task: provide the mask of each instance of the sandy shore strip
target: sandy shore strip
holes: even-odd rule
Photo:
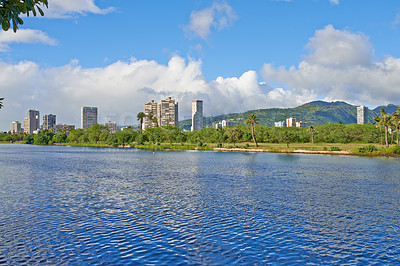
[[[343,155],[347,155],[352,154],[348,151],[323,151],[303,150],[293,150],[283,151],[285,150],[279,151],[272,151],[261,149],[254,149],[234,148],[215,148],[212,150],[216,151],[229,152],[273,152],[292,153],[312,154],[326,154]]]

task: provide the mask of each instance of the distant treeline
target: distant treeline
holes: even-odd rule
[[[30,135],[23,133],[12,134],[10,133],[0,133],[0,141],[7,142],[16,142],[18,141],[30,144],[80,143],[85,144],[103,144],[113,146],[137,145],[167,143],[171,144],[176,143],[185,143],[197,145],[208,143],[212,143],[222,146],[229,143],[234,143],[252,142],[251,126],[247,125],[241,125],[217,129],[213,128],[206,128],[190,132],[186,132],[179,128],[171,126],[151,128],[144,130],[135,130],[130,127],[112,134],[105,125],[96,125],[86,129],[79,129],[71,130],[68,135],[60,132],[56,134],[48,130],[44,130],[38,134]],[[337,124],[327,124],[308,128],[284,127],[284,128],[261,126],[255,125],[255,135],[259,143],[305,143],[309,142],[324,143],[348,143],[353,142],[382,144],[382,130],[374,124],[367,124],[363,125],[353,124]],[[393,138],[394,132],[389,138],[389,142],[396,143],[396,137]]]

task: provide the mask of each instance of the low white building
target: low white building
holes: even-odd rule
[[[280,121],[278,122],[274,122],[274,126],[277,127],[286,127],[286,122],[284,121]]]
[[[296,122],[296,127],[300,127],[305,128],[307,127],[307,122],[299,121],[301,122]]]

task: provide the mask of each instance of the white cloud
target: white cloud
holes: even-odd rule
[[[224,2],[213,2],[212,6],[199,11],[192,11],[190,18],[190,23],[184,29],[188,35],[195,34],[199,36],[203,39],[207,39],[212,29],[221,30],[227,28],[232,25],[232,24],[237,17],[235,12],[231,6]]]
[[[9,48],[8,44],[13,43],[41,43],[51,45],[56,45],[57,41],[56,40],[51,38],[45,33],[39,30],[25,29],[20,29],[15,33],[12,31],[0,31],[0,52],[3,52],[9,50]]]
[[[373,51],[368,37],[361,33],[356,34],[346,31],[335,30],[332,25],[328,25],[324,29],[315,31],[315,37],[312,37],[306,47],[310,50],[310,54],[307,56],[306,61],[315,64],[335,66],[340,66],[361,65],[366,66],[370,65]]]
[[[292,91],[297,90],[304,90],[316,95],[321,99],[328,100],[342,100],[357,104],[376,105],[385,104],[391,102],[396,104],[400,103],[400,96],[398,92],[400,89],[400,58],[388,57],[380,61],[375,59],[372,45],[364,34],[337,30],[330,25],[321,30],[317,30],[314,36],[310,40],[306,47],[309,49],[309,53],[297,67],[293,66],[288,69],[281,67],[276,68],[270,64],[265,64],[261,72],[264,79],[270,81],[282,83]]]
[[[115,9],[111,8],[102,9],[95,4],[95,0],[67,0],[69,1],[61,0],[48,0],[48,9],[44,8],[45,17],[52,18],[64,18],[79,14],[80,15],[84,15],[89,13],[100,14],[106,14],[113,11]]]
[[[137,123],[136,118],[137,113],[143,110],[144,103],[152,99],[159,101],[169,96],[175,98],[179,103],[179,113],[181,118],[191,115],[191,102],[195,99],[203,99],[205,115],[215,115],[224,113],[241,112],[258,108],[278,107],[292,105],[296,105],[302,97],[308,99],[314,97],[310,93],[299,90],[287,91],[280,89],[273,89],[264,83],[258,84],[258,74],[254,71],[248,71],[239,77],[233,77],[227,78],[219,77],[215,80],[207,81],[203,76],[201,68],[203,62],[191,60],[187,61],[179,56],[173,56],[166,66],[153,61],[144,60],[125,62],[119,61],[102,68],[82,68],[76,60],[68,64],[57,68],[42,68],[33,62],[21,62],[15,65],[1,62],[0,83],[0,95],[5,98],[0,118],[0,130],[9,130],[9,124],[14,120],[23,121],[28,109],[40,109],[41,115],[50,113],[57,114],[57,122],[80,125],[80,107],[84,105],[91,106],[98,106],[100,115],[99,123],[105,123],[105,118],[109,116],[120,125]]]
[[[329,0],[329,2],[333,5],[339,5],[340,4],[339,0]]]

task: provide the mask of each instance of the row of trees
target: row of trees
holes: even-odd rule
[[[389,131],[393,132],[393,131],[397,132],[397,146],[399,143],[400,119],[400,107],[397,111],[392,114],[387,114],[384,109],[381,109],[380,114],[373,120],[376,122],[376,126],[380,128],[381,134],[381,145],[383,144],[382,129],[383,128],[384,128],[385,134],[385,141],[386,147],[389,147],[389,143],[388,136]],[[393,134],[392,136],[392,143],[393,141]]]
[[[395,114],[391,115],[383,114],[376,118],[377,123],[364,125],[352,124],[346,125],[340,124],[328,124],[305,128],[285,127],[283,128],[260,126],[255,115],[251,114],[245,122],[246,125],[237,125],[232,127],[220,128],[206,128],[190,132],[185,132],[180,128],[172,126],[166,126],[135,130],[130,127],[124,130],[111,134],[106,126],[102,125],[96,125],[86,129],[77,129],[70,131],[68,136],[64,130],[56,134],[50,131],[45,130],[36,135],[30,135],[23,133],[14,134],[8,133],[4,133],[0,134],[0,141],[25,141],[26,143],[47,144],[67,142],[76,143],[90,143],[111,145],[115,146],[120,145],[124,146],[128,144],[188,143],[197,145],[204,143],[213,143],[223,145],[230,143],[234,144],[242,142],[254,142],[257,147],[259,142],[264,143],[286,143],[289,148],[289,143],[305,143],[309,142],[330,143],[348,143],[352,142],[369,143],[380,143],[383,137],[382,129],[385,128],[385,136],[390,132],[390,128],[399,132],[398,124],[400,109]],[[386,144],[389,145],[388,135],[386,138]],[[390,123],[387,122],[390,116]]]

